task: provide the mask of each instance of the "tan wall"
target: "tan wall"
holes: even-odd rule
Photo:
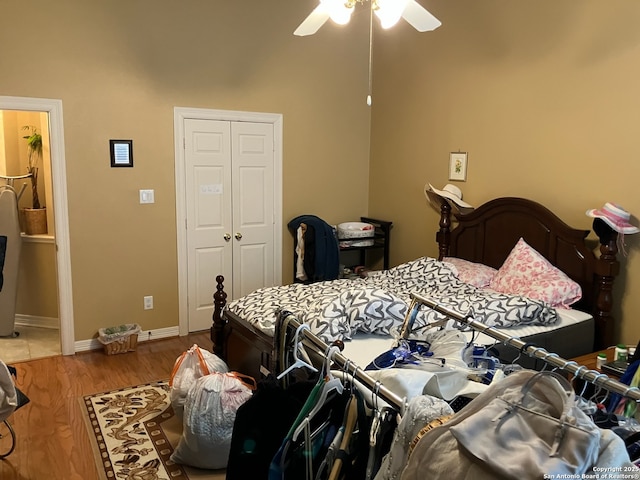
[[[18,138],[19,127],[17,123],[17,113],[12,111],[2,112],[1,120],[3,141],[0,151],[0,161],[3,174],[7,176],[22,175],[27,173],[22,168]],[[15,186],[20,186],[16,184]]]
[[[51,242],[29,239],[23,239],[18,284],[18,293],[15,313],[29,316],[44,317],[48,319],[58,319],[58,299],[55,243]]]
[[[440,188],[448,181],[449,152],[460,150],[469,152],[467,182],[459,184],[467,201],[476,205],[499,196],[531,197],[549,207],[572,226],[589,230],[592,221],[584,212],[612,200],[634,214],[633,223],[640,224],[638,127],[640,123],[640,98],[637,87],[640,76],[640,31],[637,27],[640,5],[636,0],[618,0],[614,5],[595,0],[560,2],[553,0],[506,2],[497,0],[422,1],[444,24],[437,31],[419,34],[406,24],[375,37],[374,104],[371,136],[370,213],[394,220],[392,263],[398,263],[424,254],[436,256],[435,234],[439,216],[428,206],[421,190],[427,180]],[[634,293],[640,286],[640,235],[625,237],[629,256],[620,255],[621,273],[615,284],[615,316],[620,320],[619,339],[634,346],[640,337],[640,301]]]
[[[62,99],[63,104],[76,341],[94,337],[99,327],[136,321],[145,329],[163,328],[178,324],[173,125],[174,106],[282,113],[284,120],[284,197],[283,218],[285,222],[301,213],[314,213],[334,223],[353,219],[367,213],[370,110],[365,104],[368,42],[365,17],[356,18],[352,29],[326,29],[309,38],[293,37],[292,32],[314,5],[281,0],[207,1],[176,2],[167,0],[113,1],[105,3],[76,0],[19,2],[10,0],[2,4],[3,27],[0,31],[0,95]],[[134,169],[109,168],[109,139],[133,139]],[[284,280],[289,282],[292,268],[292,239],[284,232],[283,269]],[[155,205],[138,205],[138,189],[155,188]],[[142,296],[154,295],[154,310],[143,311]]]

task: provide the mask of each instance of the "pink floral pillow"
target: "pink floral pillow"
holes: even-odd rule
[[[539,253],[520,238],[500,269],[490,282],[489,288],[504,293],[524,296],[543,301],[554,307],[567,308],[581,298],[582,294],[580,286],[552,264]]]
[[[444,257],[442,261],[454,266],[457,272],[457,276],[460,281],[467,283],[479,288],[483,288],[488,287],[493,277],[497,274],[497,270],[491,267],[478,263],[471,262],[466,260],[453,257]]]

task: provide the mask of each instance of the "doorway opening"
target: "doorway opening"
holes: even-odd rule
[[[20,272],[16,317],[16,331],[25,330],[22,340],[29,340],[31,328],[52,330],[56,325],[59,329],[57,349],[51,344],[55,342],[55,336],[45,335],[47,347],[36,346],[29,352],[30,358],[60,354],[69,355],[75,353],[73,319],[66,177],[62,112],[62,102],[58,100],[0,96],[0,113],[8,125],[3,124],[1,141],[3,153],[0,157],[1,175],[10,176],[19,174],[10,169],[21,168],[17,164],[22,144],[8,137],[6,146],[4,134],[11,135],[12,130],[18,129],[21,137],[37,131],[41,134],[44,146],[42,168],[38,183],[42,185],[42,202],[48,208],[46,231],[42,233],[31,235],[22,235],[23,243],[22,256],[28,261],[21,261],[21,268],[29,273]],[[28,190],[19,206],[30,203],[31,194]],[[32,289],[37,275],[38,288]],[[15,185],[19,190],[21,185]]]

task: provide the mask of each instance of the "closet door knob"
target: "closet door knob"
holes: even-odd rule
[[[242,239],[242,234],[239,232],[235,234],[235,238],[238,240]]]
[[[231,237],[232,236],[228,233],[225,233],[223,237],[226,242],[230,241]]]

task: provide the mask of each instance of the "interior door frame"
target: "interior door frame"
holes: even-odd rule
[[[186,180],[184,141],[185,137],[184,124],[184,119],[196,119],[261,123],[273,123],[274,141],[274,274],[276,284],[282,284],[282,207],[283,119],[282,114],[194,108],[174,107],[175,176],[176,188],[176,215],[179,307],[179,335],[183,336],[189,334],[188,315],[188,294],[187,285],[188,279],[187,260],[188,256],[187,243],[187,216],[185,184]]]
[[[75,343],[72,286],[68,207],[63,119],[62,101],[58,99],[0,96],[0,110],[14,110],[44,112],[49,116],[51,166],[54,206],[54,219],[57,271],[61,351],[63,355],[75,355]]]

